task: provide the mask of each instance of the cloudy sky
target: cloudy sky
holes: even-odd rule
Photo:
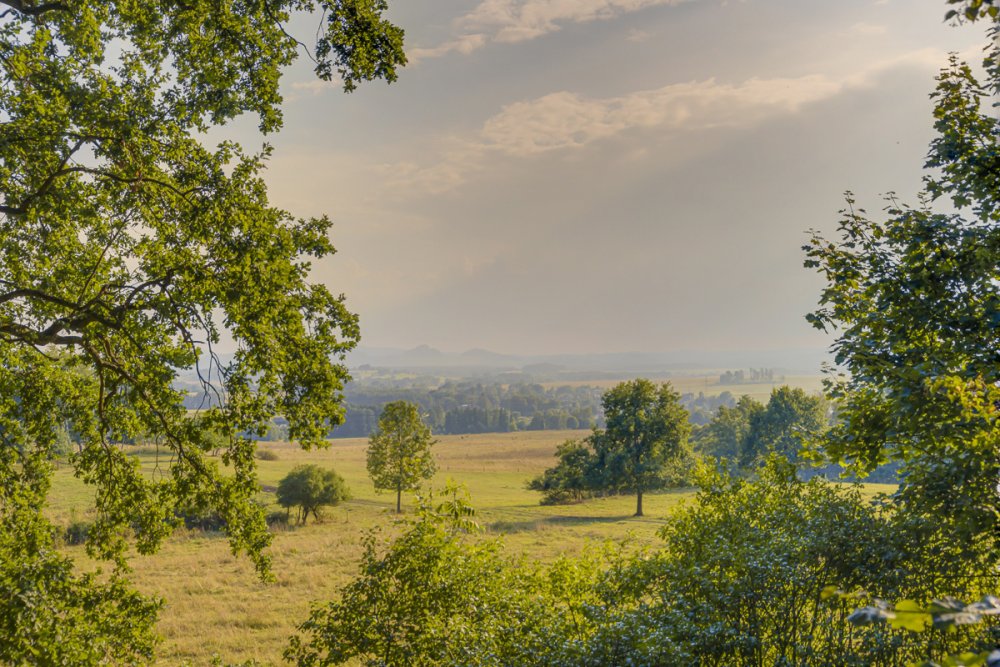
[[[945,26],[943,0],[395,0],[391,17],[404,28],[411,62],[395,85],[371,84],[348,96],[312,78],[305,62],[285,76],[286,129],[269,140],[276,148],[267,177],[275,203],[298,214],[329,213],[337,256],[316,266],[314,277],[347,296],[350,307],[361,316],[364,346],[407,347],[426,344],[454,352],[476,347],[511,353],[591,352],[816,348],[829,342],[802,319],[815,304],[821,282],[801,266],[806,229],[834,230],[846,189],[875,211],[888,190],[910,197],[917,190],[931,127],[929,91],[950,50],[976,57],[985,40],[982,28]]]

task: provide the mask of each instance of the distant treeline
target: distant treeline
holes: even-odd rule
[[[344,423],[331,431],[334,438],[367,437],[373,432],[384,405],[394,401],[407,401],[419,405],[424,420],[436,434],[465,434],[541,430],[586,429],[604,426],[601,402],[602,389],[598,387],[568,385],[549,387],[534,383],[505,384],[496,382],[448,381],[438,386],[408,385],[398,382],[370,382],[352,383],[345,391],[346,418]],[[688,394],[682,395],[681,402],[690,414],[691,422],[696,425],[709,423],[720,407],[733,407],[737,401],[730,392],[714,396]]]
[[[374,430],[384,405],[390,402],[403,400],[419,405],[424,420],[437,434],[459,434],[532,430],[589,428],[599,423],[601,390],[594,387],[559,386],[547,388],[537,384],[510,384],[448,381],[436,387],[414,386],[394,386],[390,384],[351,384],[345,392],[346,420],[332,431],[332,437],[366,437]]]

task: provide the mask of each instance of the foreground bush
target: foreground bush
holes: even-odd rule
[[[300,665],[334,665],[351,661],[366,665],[435,665],[554,664],[565,638],[581,638],[585,623],[583,606],[597,601],[592,592],[598,570],[595,560],[565,561],[545,571],[503,556],[501,541],[478,539],[468,532],[472,526],[460,500],[435,507],[425,501],[405,532],[380,555],[374,534],[368,538],[359,577],[344,589],[340,600],[315,608],[286,652],[286,658]]]
[[[771,665],[878,666],[899,665],[989,644],[992,631],[987,627],[919,635],[885,625],[859,627],[846,622],[860,598],[845,600],[823,593],[831,586],[886,598],[927,596],[944,585],[940,572],[949,571],[950,590],[972,595],[978,567],[961,561],[917,525],[861,497],[859,489],[818,480],[801,482],[788,462],[772,456],[755,481],[736,479],[705,468],[699,472],[700,491],[693,505],[678,510],[661,532],[663,546],[652,553],[627,553],[619,548],[542,567],[504,556],[501,543],[468,534],[457,525],[462,512],[433,510],[426,504],[406,531],[381,553],[374,537],[368,542],[359,577],[345,588],[339,601],[316,607],[285,655],[300,665],[332,665],[355,661],[365,665],[697,665],[727,667]]]

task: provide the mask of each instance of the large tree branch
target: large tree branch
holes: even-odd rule
[[[47,2],[40,5],[28,5],[22,0],[0,0],[0,4],[5,5],[22,14],[28,16],[38,16],[44,13],[52,11],[66,11],[70,7],[60,2]]]
[[[62,346],[81,344],[84,340],[81,335],[67,335],[62,333],[62,328],[55,329],[51,326],[41,331],[16,323],[0,324],[0,336],[9,342],[19,342],[37,346],[57,345]]]

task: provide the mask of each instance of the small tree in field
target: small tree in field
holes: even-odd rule
[[[297,522],[304,524],[310,512],[318,520],[318,509],[322,506],[333,506],[350,497],[346,484],[341,476],[331,469],[323,469],[316,465],[311,464],[297,466],[285,477],[280,481],[276,492],[278,503],[287,509],[297,507]]]
[[[377,490],[395,490],[397,495],[396,512],[401,513],[401,495],[403,491],[417,490],[422,479],[428,479],[434,474],[436,467],[429,448],[436,442],[432,438],[430,428],[422,422],[417,405],[403,401],[397,401],[386,405],[379,420],[376,432],[370,436],[367,454],[367,468]]]

